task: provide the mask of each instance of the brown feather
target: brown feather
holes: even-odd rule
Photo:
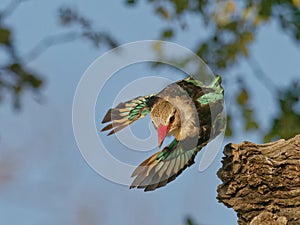
[[[150,191],[163,186],[175,179],[184,170],[188,167],[194,163],[194,158],[198,152],[196,150],[189,158],[184,152],[174,158],[167,158],[163,160],[158,158],[161,151],[152,155],[147,159],[142,162],[132,173],[132,177],[135,177],[130,187],[131,188],[142,188],[146,191]],[[170,151],[177,151],[174,149]]]
[[[105,131],[109,130],[113,128],[113,125],[112,124],[108,124],[108,125],[104,127],[101,131],[102,132],[103,131]]]
[[[102,121],[102,123],[112,122],[110,124],[104,127],[101,131],[106,131],[111,130],[108,134],[108,136],[113,134],[121,130],[132,123],[140,118],[144,117],[146,114],[141,112],[148,109],[147,100],[150,100],[149,99],[148,95],[144,97],[138,97],[129,101],[120,103],[114,108],[109,109]],[[132,110],[136,110],[138,112],[133,112],[135,113],[133,117],[131,116],[130,118],[130,114]]]
[[[111,110],[110,108],[104,117],[102,121],[102,123],[105,123],[111,121],[112,108]]]

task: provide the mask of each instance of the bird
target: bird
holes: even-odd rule
[[[166,136],[173,136],[174,138],[169,145],[167,145],[161,150],[155,153],[141,163],[133,172],[131,177],[135,178],[129,188],[140,188],[146,191],[152,191],[166,185],[180,175],[185,169],[193,164],[195,157],[199,151],[224,130],[225,122],[223,111],[224,107],[224,91],[221,76],[217,75],[210,84],[205,84],[197,79],[189,76],[182,80],[170,84],[159,92],[145,96],[140,96],[128,101],[121,103],[114,108],[110,108],[102,120],[102,124],[109,123],[101,131],[110,131],[107,135],[111,135],[121,130],[136,121],[150,114],[150,118],[158,134],[158,147],[161,147]]]

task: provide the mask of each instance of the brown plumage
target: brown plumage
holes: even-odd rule
[[[112,122],[101,131],[112,130],[109,135],[120,130],[126,126],[150,113],[150,117],[158,133],[158,144],[160,147],[166,135],[172,135],[176,138],[160,151],[154,154],[140,164],[135,170],[131,176],[135,178],[130,187],[143,188],[146,192],[164,186],[173,180],[186,168],[194,163],[194,159],[196,155],[201,149],[205,145],[222,131],[224,127],[222,118],[223,102],[223,90],[221,86],[221,79],[218,75],[210,85],[206,85],[190,77],[169,85],[158,94],[147,96],[137,98],[124,103],[120,103],[117,107],[109,110],[102,122]]]

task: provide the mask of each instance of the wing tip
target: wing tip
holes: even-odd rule
[[[109,109],[105,115],[102,121],[100,122],[103,124],[111,121],[112,117],[111,119],[112,111],[112,109]]]
[[[113,128],[113,125],[112,124],[108,124],[108,125],[101,129],[101,132],[107,131]]]

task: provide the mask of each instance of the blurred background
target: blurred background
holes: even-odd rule
[[[299,69],[300,51],[300,0],[250,0],[244,1],[222,0],[130,0],[126,1],[66,0],[1,0],[0,7],[0,224],[48,225],[57,224],[86,224],[90,225],[113,224],[136,225],[169,224],[208,225],[237,224],[235,212],[218,203],[216,190],[220,181],[215,174],[221,166],[221,150],[211,166],[200,174],[195,165],[166,187],[150,193],[146,193],[113,183],[99,176],[87,165],[77,148],[72,129],[72,103],[76,87],[86,68],[98,57],[113,47],[129,42],[150,39],[168,40],[189,48],[199,55],[215,73],[222,75],[227,112],[227,125],[225,143],[247,140],[259,143],[291,137],[300,132],[300,73]],[[129,74],[136,73],[135,77],[159,74],[158,66],[145,65],[124,71]],[[107,101],[103,107],[96,105],[100,116],[95,115],[95,120],[101,121],[103,115],[113,102]],[[175,80],[170,71],[164,70],[162,75]],[[152,153],[142,153],[141,160]],[[123,160],[128,160],[123,152]]]

